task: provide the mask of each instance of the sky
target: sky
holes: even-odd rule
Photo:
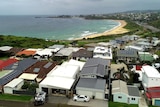
[[[111,13],[127,11],[134,10],[156,10],[160,9],[160,0],[0,0],[0,15],[70,15],[89,14],[100,14]]]

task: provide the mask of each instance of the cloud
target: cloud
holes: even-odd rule
[[[122,11],[129,10],[148,9],[160,9],[159,4],[160,4],[160,0],[119,0],[1,0],[0,7],[0,14],[85,14],[100,13],[104,13]]]

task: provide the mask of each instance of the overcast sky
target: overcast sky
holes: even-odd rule
[[[160,9],[160,0],[0,0],[0,15],[45,15],[49,14],[47,15],[73,14],[92,14],[111,13],[124,11],[133,10],[151,10]]]

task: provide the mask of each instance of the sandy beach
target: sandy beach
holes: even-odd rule
[[[82,39],[86,38],[85,39],[98,37],[103,36],[113,35],[127,33],[125,32],[129,32],[130,31],[124,28],[123,27],[127,25],[126,21],[122,20],[114,20],[119,22],[119,25],[112,29],[104,32],[102,33],[93,34],[85,36],[86,37],[76,38],[76,40]]]

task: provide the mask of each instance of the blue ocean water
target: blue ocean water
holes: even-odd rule
[[[41,18],[34,18],[37,16],[0,16],[0,34],[3,35],[11,35],[27,37],[33,37],[45,39],[53,40],[65,40],[77,38],[91,34],[96,33],[100,33],[111,29],[115,27],[119,24],[117,21],[109,20],[86,20],[82,18],[45,18],[48,16],[44,16]]]

